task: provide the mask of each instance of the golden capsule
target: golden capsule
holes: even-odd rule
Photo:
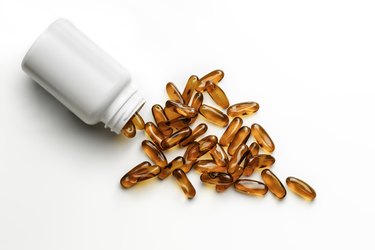
[[[253,136],[259,145],[263,149],[269,152],[273,152],[275,150],[275,146],[272,140],[268,134],[264,129],[263,127],[262,127],[258,124],[254,123],[251,127],[251,131]]]
[[[211,97],[215,103],[224,109],[228,108],[229,104],[229,101],[225,93],[219,86],[215,84],[210,81],[209,80],[206,84],[206,89],[208,93]]]
[[[136,112],[131,119],[132,122],[136,128],[137,129],[139,130],[143,130],[145,125],[145,123],[142,117],[140,116],[138,112]]]
[[[157,104],[156,104],[152,106],[152,112],[154,119],[157,125],[158,124],[168,120],[161,105]],[[170,128],[161,132],[167,136],[172,134],[174,129]]]
[[[217,192],[223,192],[229,188],[229,187],[233,185],[233,183],[241,177],[244,171],[244,168],[240,166],[237,166],[235,171],[231,175],[233,179],[233,182],[229,184],[223,185],[216,185],[215,189],[216,189]]]
[[[203,102],[203,94],[198,92],[196,93],[195,93],[192,99],[191,104],[190,106],[194,108],[195,108],[195,110],[199,111],[199,109],[201,106]],[[191,120],[190,124],[194,123],[196,120],[198,116],[194,116],[196,117],[192,117]]]
[[[210,81],[215,84],[217,84],[222,80],[224,76],[224,72],[221,70],[215,70],[207,74],[200,79],[199,83],[195,88],[197,92],[202,92],[206,90],[206,84],[209,80]]]
[[[249,147],[249,153],[244,161],[244,163],[245,169],[243,174],[246,176],[250,176],[254,172],[254,168],[250,167],[246,167],[248,164],[251,158],[252,158],[257,155],[258,155],[260,149],[259,145],[255,142],[253,142]]]
[[[166,158],[162,151],[159,150],[155,144],[148,140],[144,140],[142,143],[142,146],[143,150],[146,154],[153,162],[161,167],[163,167],[167,165],[168,163]]]
[[[233,174],[237,169],[239,167],[241,167],[241,163],[246,157],[249,153],[249,151],[247,145],[243,144],[240,144],[237,148],[231,159],[228,164],[228,172],[229,174]]]
[[[133,138],[136,134],[136,129],[132,121],[130,120],[129,120],[122,129],[122,133],[127,137],[129,138]]]
[[[168,120],[172,120],[176,118],[183,116],[175,111],[175,107],[169,102],[166,102],[166,104],[164,108],[164,112],[167,117]]]
[[[163,150],[171,148],[178,144],[184,139],[191,135],[192,131],[191,131],[190,127],[187,127],[177,131],[168,137],[163,139],[161,143],[161,146]]]
[[[174,170],[182,167],[185,163],[184,157],[178,156],[170,162],[164,167],[162,168],[160,173],[158,176],[158,178],[162,180],[168,177]]]
[[[195,196],[196,192],[195,189],[188,178],[187,177],[184,171],[180,169],[176,169],[173,171],[173,175],[176,179],[179,185],[187,197],[187,198],[191,199]]]
[[[194,90],[195,90],[195,88],[199,82],[199,80],[197,76],[193,75],[191,76],[190,76],[185,86],[185,88],[182,94],[182,98],[183,98],[185,104],[189,104],[191,98]]]
[[[256,143],[256,142],[252,142],[254,143],[251,143],[249,147],[249,151],[251,152],[251,156],[255,156],[259,154],[260,147],[259,144]]]
[[[249,127],[245,126],[244,126],[240,128],[234,137],[227,150],[227,151],[229,155],[233,155],[234,153],[241,144],[246,144],[247,141],[250,136],[251,132],[251,130]]]
[[[174,112],[184,117],[191,118],[197,116],[198,112],[194,107],[191,107],[184,104],[169,100],[166,103],[166,107],[171,107],[173,111]]]
[[[200,178],[202,182],[217,185],[223,185],[232,183],[233,179],[231,175],[226,173],[218,172],[205,172],[201,174]]]
[[[161,132],[167,131],[170,129],[174,129],[179,130],[189,126],[190,121],[191,119],[189,118],[184,117],[180,117],[170,120],[163,121],[157,124]]]
[[[249,195],[262,196],[263,196],[267,193],[268,189],[266,185],[264,183],[257,181],[249,179],[238,179],[234,184],[235,190],[241,193]]]
[[[227,115],[231,117],[235,117],[251,115],[259,110],[259,104],[255,102],[244,102],[242,103],[238,103],[230,106],[227,110]]]
[[[198,141],[199,145],[199,151],[200,151],[202,155],[206,153],[216,146],[218,141],[217,137],[214,135],[209,135],[205,137]]]
[[[226,173],[227,172],[227,168],[224,166],[219,166],[212,160],[200,160],[196,162],[195,162],[193,166],[194,169],[200,173],[209,172],[222,172]]]
[[[253,168],[255,170],[262,170],[265,168],[269,168],[275,163],[275,159],[272,155],[262,154],[258,154],[250,159],[249,163],[245,167]]]
[[[223,148],[220,144],[216,144],[216,146],[210,150],[210,154],[214,161],[218,166],[226,166],[228,162],[228,156],[224,149]]]
[[[156,127],[154,123],[151,122],[147,122],[145,125],[145,131],[146,133],[149,137],[155,144],[160,150],[161,148],[161,143],[162,141],[165,137],[160,130]]]
[[[200,155],[199,147],[199,143],[195,141],[188,145],[188,146],[184,154],[183,158],[184,158],[186,162],[193,163],[197,160]]]
[[[209,121],[219,126],[224,127],[228,125],[229,120],[228,116],[219,110],[213,107],[204,104],[203,103],[199,109],[199,113]]]
[[[297,178],[293,177],[288,177],[286,180],[287,185],[290,190],[304,199],[310,201],[314,200],[316,197],[316,193],[314,189],[309,185],[303,181]]]
[[[235,117],[231,122],[221,137],[219,143],[223,146],[228,146],[232,141],[239,129],[242,127],[243,121],[240,117]]]
[[[268,169],[264,169],[261,173],[261,176],[265,184],[268,188],[270,192],[274,194],[277,198],[282,199],[286,196],[286,189],[277,177],[272,171]]]
[[[170,99],[170,100],[175,101],[180,103],[184,103],[184,100],[180,92],[176,86],[171,82],[168,82],[166,86],[166,91]]]
[[[202,123],[201,123],[193,129],[191,135],[179,143],[179,145],[183,147],[188,145],[194,141],[200,136],[204,134],[207,130],[208,128],[206,124]]]
[[[122,177],[120,181],[121,185],[125,188],[129,188],[133,186],[137,183],[154,177],[158,175],[160,173],[161,169],[159,166],[155,165],[151,166],[152,165],[148,162],[146,161],[139,164],[132,169],[126,174]]]
[[[243,175],[247,177],[251,176],[254,172],[255,168],[252,166],[251,166],[247,163],[245,163],[245,165]],[[252,159],[251,157],[250,159]]]

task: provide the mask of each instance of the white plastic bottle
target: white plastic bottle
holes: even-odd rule
[[[95,124],[102,121],[110,130],[118,134],[127,122],[142,106],[145,102],[144,98],[131,83],[131,79],[129,73],[118,63],[110,56],[90,40],[71,23],[64,19],[59,19],[50,25],[47,29],[34,43],[25,56],[22,63],[22,68],[33,80],[37,82],[83,121],[88,124]]]

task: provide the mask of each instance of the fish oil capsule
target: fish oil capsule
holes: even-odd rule
[[[238,179],[234,184],[235,190],[241,193],[249,195],[262,196],[263,196],[267,193],[268,189],[266,185],[263,183],[258,181],[247,179]]]
[[[184,104],[169,100],[169,101],[166,102],[166,107],[171,107],[173,111],[174,112],[184,117],[191,118],[197,116],[198,112],[195,108],[188,106]]]
[[[237,148],[231,159],[228,164],[228,172],[229,174],[233,174],[237,169],[239,167],[240,167],[241,162],[244,160],[249,153],[248,147],[244,144],[240,144]]]
[[[172,120],[176,118],[183,116],[175,111],[175,107],[169,102],[167,101],[165,106],[164,108],[164,112],[168,119],[168,120]]]
[[[160,173],[158,176],[158,178],[162,180],[168,177],[174,170],[182,167],[185,163],[184,157],[178,156],[170,162],[164,167],[162,168]]]
[[[191,199],[195,196],[196,192],[195,189],[188,178],[183,170],[179,169],[175,169],[173,172],[173,175],[176,179],[179,185],[187,197],[187,198]]]
[[[192,134],[179,143],[180,146],[183,147],[189,145],[191,143],[200,136],[204,134],[207,130],[208,128],[206,124],[202,123],[201,123],[192,130]]]
[[[140,116],[138,112],[136,112],[131,119],[132,122],[136,128],[137,129],[139,130],[143,130],[145,125],[145,123],[142,117]]]
[[[205,154],[206,153],[211,150],[211,149],[217,145],[218,140],[216,136],[214,135],[209,135],[205,137],[198,141],[199,145],[199,150],[201,155]]]
[[[203,103],[199,109],[199,113],[209,121],[219,126],[224,127],[228,125],[229,120],[228,116],[219,110],[213,107],[204,104]]]
[[[227,172],[227,168],[224,166],[219,166],[212,160],[200,160],[196,162],[195,162],[193,166],[194,169],[200,173],[209,172],[221,172],[225,173]]]
[[[216,146],[210,150],[210,154],[214,161],[217,165],[218,166],[226,166],[228,162],[228,158],[227,154],[223,148],[220,144],[216,144]]]
[[[252,142],[254,143],[251,143],[249,147],[249,151],[251,152],[251,156],[255,156],[259,154],[260,147],[259,144],[256,143],[256,142]]]
[[[161,132],[166,131],[170,129],[174,129],[179,130],[189,126],[190,120],[192,119],[184,117],[183,117],[179,117],[171,120],[168,120],[158,123],[158,126]]]
[[[231,117],[235,117],[251,115],[259,110],[259,104],[255,102],[244,102],[242,103],[238,103],[230,106],[227,110],[227,115]]]
[[[223,185],[216,185],[215,189],[216,189],[217,192],[223,192],[229,188],[229,187],[233,185],[233,183],[241,177],[243,173],[244,169],[243,167],[239,166],[238,165],[234,173],[231,174],[232,178],[233,178],[233,182],[229,184]]]
[[[289,189],[299,196],[306,200],[311,201],[315,199],[316,197],[316,193],[314,189],[309,185],[303,181],[297,178],[293,177],[288,177],[286,180],[287,185]]]
[[[136,134],[136,129],[132,121],[130,119],[125,125],[122,130],[122,132],[125,136],[129,138],[133,138]]]
[[[198,158],[200,153],[199,148],[199,143],[197,142],[191,142],[193,143],[189,144],[184,154],[183,158],[184,158],[186,162],[195,162]]]
[[[161,167],[163,167],[167,165],[168,163],[166,158],[162,151],[159,150],[155,144],[148,140],[144,140],[142,143],[142,146],[143,150],[145,153],[153,162]]]
[[[184,102],[184,100],[179,90],[178,89],[172,82],[168,82],[166,86],[166,91],[170,99],[170,100],[178,102],[183,104]]]
[[[160,130],[156,127],[154,123],[150,122],[147,122],[145,125],[145,131],[146,133],[149,137],[155,144],[157,147],[161,149],[161,143],[162,141],[165,137]]]
[[[240,128],[234,137],[227,150],[227,151],[229,155],[233,155],[234,153],[241,144],[246,144],[247,141],[250,136],[251,132],[251,130],[249,127],[245,126],[244,126]]]
[[[125,188],[129,188],[133,186],[137,183],[154,177],[158,175],[160,173],[161,169],[159,166],[155,165],[151,166],[152,165],[148,162],[146,161],[139,164],[132,169],[122,177],[120,181],[121,185]]]
[[[233,179],[231,175],[226,173],[218,172],[205,172],[201,174],[200,178],[202,182],[217,185],[223,185],[232,183]]]
[[[208,93],[211,97],[215,103],[224,109],[228,108],[229,104],[229,101],[225,93],[219,86],[215,84],[210,81],[209,80],[206,84],[206,89]]]
[[[263,127],[262,127],[258,124],[254,123],[251,127],[252,134],[255,139],[260,146],[261,147],[265,150],[269,152],[273,152],[275,150],[275,146],[272,140],[268,134],[264,129]]]
[[[190,76],[185,86],[185,88],[182,94],[182,98],[183,98],[185,104],[189,104],[191,98],[195,89],[195,88],[199,82],[199,78],[197,76],[193,75],[191,76]]]
[[[195,93],[192,99],[191,103],[191,107],[195,108],[195,110],[199,111],[199,109],[201,106],[203,102],[203,94],[198,92],[196,93]],[[194,116],[196,117],[193,117],[190,123],[190,124],[194,123],[198,116]]]
[[[250,176],[254,172],[254,168],[248,167],[246,167],[248,164],[251,158],[252,158],[257,155],[258,155],[260,149],[259,145],[255,142],[253,142],[249,147],[249,149],[250,153],[249,153],[244,161],[245,170],[244,171],[244,175],[246,176]]]
[[[219,143],[223,146],[228,146],[232,141],[239,129],[242,127],[243,121],[240,117],[235,117],[231,122],[221,137]]]
[[[262,170],[262,169],[271,167],[275,162],[275,158],[271,155],[263,154],[259,154],[253,157],[252,157],[246,167],[249,167],[254,169],[255,170]]]
[[[161,146],[163,150],[168,149],[173,147],[183,140],[184,139],[191,135],[192,131],[191,131],[190,127],[187,127],[177,131],[168,137],[162,140],[161,145]]]
[[[268,169],[264,169],[261,173],[261,176],[265,184],[268,188],[270,192],[274,194],[278,199],[283,199],[286,195],[286,189],[277,177],[272,171]]]
[[[224,72],[221,70],[215,70],[207,74],[201,78],[199,83],[196,87],[196,91],[198,92],[202,92],[205,91],[206,84],[209,80],[210,81],[215,84],[217,84],[222,80],[224,76]]]
[[[168,120],[161,105],[157,104],[156,104],[152,106],[152,112],[154,119],[156,123],[157,124],[158,124],[167,120]],[[171,135],[173,133],[173,129],[172,128],[162,131],[162,133],[167,136]]]

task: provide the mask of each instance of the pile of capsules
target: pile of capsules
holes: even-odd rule
[[[220,70],[214,70],[200,79],[194,75],[189,78],[182,94],[172,82],[167,83],[166,90],[169,98],[164,107],[156,104],[151,108],[155,123],[149,121],[145,124],[141,116],[137,113],[123,128],[122,133],[130,138],[135,136],[137,129],[144,129],[150,140],[144,140],[141,145],[145,153],[151,160],[153,164],[147,161],[140,163],[123,176],[120,182],[124,188],[129,188],[142,181],[157,177],[161,180],[173,175],[180,187],[188,198],[193,198],[197,192],[186,175],[193,169],[200,173],[200,180],[205,183],[215,185],[216,192],[222,192],[232,186],[239,192],[249,195],[263,196],[269,191],[279,199],[283,199],[286,195],[286,189],[280,180],[270,169],[275,162],[275,158],[270,154],[275,150],[275,146],[271,138],[261,125],[254,123],[249,127],[244,125],[241,117],[250,115],[258,111],[260,105],[255,102],[246,102],[230,105],[226,93],[217,85],[224,78],[224,72]],[[288,177],[285,182],[290,190],[306,200],[311,201],[317,196],[312,187],[300,179],[293,177]],[[196,120],[199,114],[209,122],[226,129],[219,140],[216,135],[208,135],[198,140],[209,129],[204,122],[191,129],[190,127]],[[169,162],[163,152],[177,146],[187,148],[183,157],[179,156]],[[203,103],[203,95],[205,91],[220,108],[216,108]],[[255,180],[249,178],[255,171],[259,171],[263,182]],[[256,140],[248,146],[246,144],[251,135]],[[226,110],[226,115],[222,110]]]

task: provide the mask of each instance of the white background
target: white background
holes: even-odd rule
[[[194,249],[342,249],[374,249],[374,145],[375,23],[375,3],[371,1],[168,1],[72,1],[0,0],[0,249]],[[268,193],[265,198],[248,197],[231,190],[220,194],[200,183],[198,174],[192,171],[189,175],[197,190],[197,196],[191,201],[186,199],[172,177],[162,182],[155,180],[129,190],[123,190],[118,183],[122,175],[134,165],[147,159],[139,146],[145,135],[141,131],[132,141],[111,133],[100,125],[91,127],[84,124],[24,74],[20,67],[21,60],[32,42],[50,23],[60,17],[66,17],[129,70],[148,101],[141,113],[147,121],[152,119],[150,108],[154,103],[165,103],[165,84],[171,80],[182,89],[190,74],[201,76],[216,68],[224,69],[226,76],[220,85],[226,91],[231,103],[243,101],[258,101],[261,107],[257,114],[244,120],[247,126],[256,121],[266,128],[276,143],[274,172],[283,180],[288,176],[301,177],[317,190],[317,199],[310,204],[289,193],[281,203]],[[223,130],[211,125],[210,132],[221,136]],[[166,155],[170,160],[182,152],[173,150]]]

